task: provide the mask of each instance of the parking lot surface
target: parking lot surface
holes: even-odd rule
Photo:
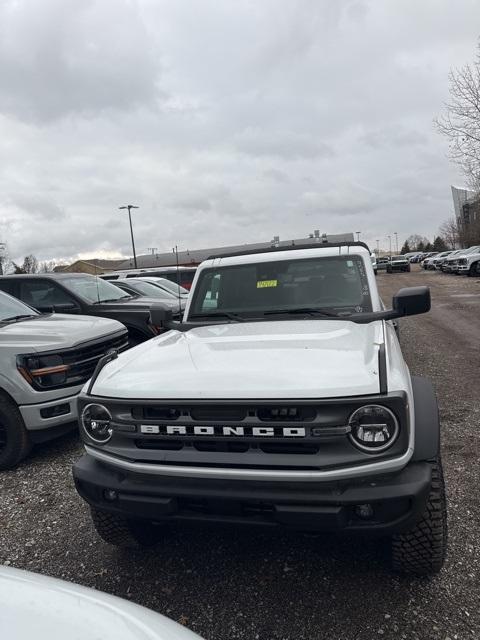
[[[86,507],[74,490],[70,467],[81,454],[81,447],[75,435],[39,448],[18,469],[0,474],[0,562],[82,584],[135,601],[179,621],[209,640],[245,638],[253,640],[351,640],[369,640],[373,638],[461,640],[480,637],[480,462],[480,280],[422,271],[415,265],[411,273],[378,275],[379,288],[386,305],[398,288],[426,284],[432,288],[433,312],[400,321],[402,349],[412,373],[431,377],[437,389],[442,420],[444,461],[449,501],[450,545],[446,568],[434,579],[401,578],[388,572],[388,547],[381,541],[305,535],[297,533],[218,527],[171,528],[159,546],[147,551],[121,551],[105,544],[96,536]]]

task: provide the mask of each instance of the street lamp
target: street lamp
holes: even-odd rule
[[[377,246],[377,257],[379,254],[379,241],[377,238],[376,242]]]
[[[396,232],[394,232],[395,238],[396,252],[397,256],[399,252],[398,245],[398,233]]]
[[[357,242],[359,242],[359,239],[361,232],[359,231],[354,232],[357,234]]]
[[[388,235],[387,237],[389,241],[389,254],[391,258],[392,250],[391,235]]]
[[[133,232],[131,217],[131,209],[137,209],[140,207],[132,205],[127,205],[125,206],[120,206],[119,209],[122,210],[127,209],[128,211],[130,228],[132,245],[133,252],[134,264],[135,270],[137,267],[137,262],[135,248]]]

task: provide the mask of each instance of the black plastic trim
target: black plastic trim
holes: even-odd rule
[[[415,421],[415,438],[414,453],[412,459],[416,461],[430,460],[438,456],[440,451],[440,425],[438,405],[435,391],[432,383],[428,379],[416,376],[412,376],[413,399],[414,403]]]
[[[379,373],[379,379],[380,393],[383,395],[388,393],[387,365],[386,358],[386,353],[385,344],[381,343],[379,347],[378,357]]]
[[[363,242],[352,241],[335,243],[325,242],[318,241],[320,242],[301,245],[291,245],[276,247],[271,247],[247,250],[222,254],[215,254],[208,257],[209,260],[214,259],[240,256],[245,255],[253,255],[267,253],[272,253],[296,250],[311,249],[325,248],[358,247],[362,247],[366,249],[371,253],[368,245]]]

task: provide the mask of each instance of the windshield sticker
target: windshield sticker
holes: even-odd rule
[[[264,288],[268,288],[277,287],[278,284],[278,280],[264,280],[260,281],[257,281],[257,289]]]

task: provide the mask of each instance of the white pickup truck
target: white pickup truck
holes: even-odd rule
[[[32,445],[51,439],[77,427],[77,394],[93,372],[99,359],[111,349],[122,350],[127,346],[127,330],[118,321],[88,316],[53,314],[40,314],[35,310],[5,293],[0,293],[0,470],[13,467],[27,455]]]
[[[79,398],[79,412],[86,453],[73,467],[77,491],[89,503],[97,532],[108,542],[119,545],[150,545],[159,539],[165,520],[202,520],[390,537],[394,569],[417,574],[435,573],[443,566],[447,541],[446,506],[440,453],[438,410],[433,386],[425,379],[410,376],[393,325],[394,319],[429,311],[430,293],[426,287],[403,289],[393,298],[392,310],[385,310],[379,297],[369,251],[364,243],[345,243],[213,257],[198,267],[182,324],[173,322],[165,310],[151,310],[151,323],[170,330],[122,355],[104,358]]]

